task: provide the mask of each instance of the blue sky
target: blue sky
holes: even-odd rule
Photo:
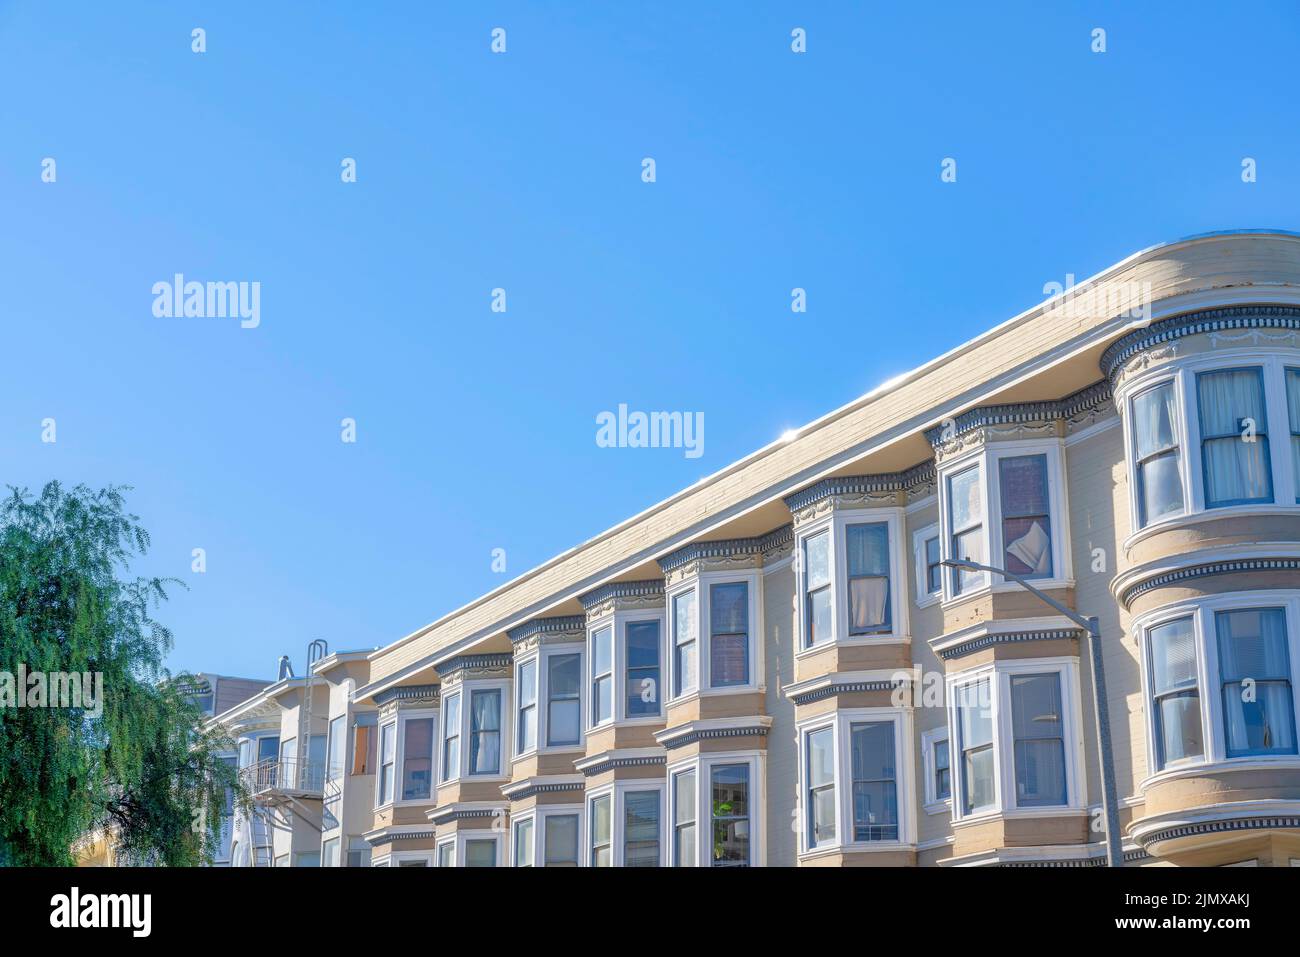
[[[153,534],[153,551],[136,569],[186,580],[161,613],[177,634],[172,667],[270,676],[276,658],[322,636],[336,649],[383,645],[1042,299],[1044,283],[1084,277],[1146,246],[1213,229],[1300,226],[1300,129],[1294,121],[1294,4],[1007,4],[994,16],[971,5],[603,3],[0,3],[0,304],[6,356],[0,381],[0,482],[37,488],[48,480],[134,486],[129,501]],[[190,279],[261,282],[261,323],[153,316],[151,286],[180,272]],[[595,416],[619,406],[704,413],[705,451],[598,448]],[[791,288],[807,289],[808,312],[791,313]],[[342,158],[356,158],[358,182],[340,182]],[[489,51],[492,28],[506,29],[507,53]],[[944,157],[957,159],[957,183],[939,181]],[[1257,160],[1258,182],[1241,182],[1242,157]],[[793,28],[807,30],[807,54],[790,52]],[[207,53],[191,52],[192,28],[207,30]],[[357,420],[357,442],[340,441],[342,418]],[[207,573],[190,572],[194,547],[206,549]],[[1090,52],[1093,28],[1106,29],[1107,52]],[[657,182],[641,182],[642,158],[655,158]],[[43,158],[56,159],[57,182],[41,182]],[[495,287],[507,290],[507,312],[489,309]],[[57,442],[41,442],[44,418],[56,419]],[[506,549],[506,574],[491,570],[494,548]]]

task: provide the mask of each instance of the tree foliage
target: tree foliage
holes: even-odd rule
[[[73,846],[80,837],[103,828],[126,862],[193,866],[211,858],[228,789],[236,789],[235,773],[217,754],[231,745],[219,732],[204,728],[204,716],[185,694],[192,678],[167,673],[163,662],[172,645],[172,633],[152,615],[174,581],[151,577],[128,577],[130,561],[148,551],[149,534],[126,509],[122,488],[65,488],[51,481],[38,496],[14,488],[0,503],[0,680],[7,674],[14,688],[18,674],[102,675],[100,702],[85,692],[68,708],[51,699],[43,708],[0,702],[0,864],[33,866],[73,864]]]

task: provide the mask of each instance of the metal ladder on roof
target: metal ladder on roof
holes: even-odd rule
[[[302,701],[299,708],[296,773],[299,780],[292,783],[300,787],[307,785],[305,776],[316,772],[309,766],[313,708],[314,665],[328,656],[328,643],[323,639],[314,639],[308,644],[306,665],[304,676],[305,687]]]

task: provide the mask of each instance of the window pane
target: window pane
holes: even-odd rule
[[[659,822],[660,796],[658,791],[628,792],[624,795],[625,824],[624,829],[624,867],[659,867]]]
[[[888,525],[884,523],[872,523],[846,526],[846,544],[850,607],[850,634],[868,634],[888,630],[890,622],[889,579],[890,571]]]
[[[1138,464],[1140,524],[1144,525],[1162,516],[1181,512],[1184,507],[1179,455],[1175,427],[1176,401],[1172,382],[1145,391],[1134,398],[1132,406],[1134,421],[1134,449]]]
[[[1281,608],[1217,612],[1216,621],[1228,751],[1229,757],[1256,754],[1293,754],[1297,752],[1285,613]]]
[[[1272,501],[1272,495],[1262,374],[1260,369],[1235,369],[1197,375],[1197,383],[1206,507],[1254,501]],[[1245,438],[1249,423],[1247,419],[1254,423],[1253,442]]]
[[[421,800],[430,798],[432,782],[433,718],[421,718],[407,720],[404,725],[403,770],[402,800]]]
[[[935,774],[934,789],[936,800],[943,800],[951,797],[949,741],[945,739],[934,742],[934,764]]]
[[[710,585],[711,646],[710,651],[711,687],[721,687],[748,683],[748,582]]]
[[[495,774],[500,772],[500,708],[501,690],[483,690],[471,692],[470,761],[469,774]]]
[[[1167,453],[1148,460],[1140,465],[1139,476],[1140,496],[1139,501],[1140,521],[1144,525],[1163,516],[1182,513],[1184,507],[1179,458],[1177,453]]]
[[[999,460],[999,470],[1005,566],[1009,571],[1027,577],[1050,577],[1052,569],[1050,510],[1048,494],[1047,461],[1045,454],[1003,458]]]
[[[380,740],[380,785],[379,804],[385,804],[393,799],[395,746],[396,724],[389,724],[381,727]]]
[[[809,591],[830,583],[830,570],[829,533],[823,532],[807,539],[804,543],[806,567],[806,587]]]
[[[1192,618],[1185,618],[1163,624],[1151,629],[1148,634],[1153,692],[1155,696],[1153,707],[1158,766],[1163,767],[1170,762],[1201,756],[1204,752],[1197,680],[1198,676]]]
[[[925,574],[926,578],[925,589],[927,594],[933,594],[938,592],[942,589],[941,577],[942,567],[940,563],[941,559],[939,538],[935,536],[926,540],[924,545],[925,565]]]
[[[835,840],[836,832],[833,728],[823,728],[809,733],[807,737],[809,794],[808,807],[809,847],[815,847]]]
[[[593,722],[598,723],[612,718],[612,628],[603,628],[592,634],[592,667],[593,683],[592,696]]]
[[[591,865],[597,867],[612,867],[611,834],[611,820],[610,797],[606,795],[590,801],[592,852]]]
[[[697,866],[696,824],[696,774],[693,770],[675,774],[673,791],[675,844],[673,862],[675,866]]]
[[[322,857],[322,867],[340,867],[340,839],[334,838],[324,842]]]
[[[328,731],[328,754],[327,763],[329,780],[336,780],[342,776],[344,767],[345,743],[345,716],[340,715],[330,721]]]
[[[460,696],[456,694],[448,697],[444,703],[444,750],[441,776],[444,781],[459,773],[459,762]]]
[[[730,634],[748,632],[748,584],[744,582],[713,584],[710,589],[710,615],[712,632]]]
[[[576,654],[553,655],[548,658],[548,708],[547,743],[551,746],[577,744],[581,737],[580,719],[581,657]]]
[[[465,867],[496,867],[496,844],[495,840],[474,839],[465,841]]]
[[[697,619],[696,592],[692,590],[676,596],[673,601],[673,627],[675,655],[675,678],[674,693],[679,694],[697,688],[696,655]]]
[[[953,535],[953,558],[969,561],[979,564],[987,564],[984,548],[983,529],[978,527],[969,531]],[[954,569],[955,588],[958,593],[981,586],[985,580],[985,573],[978,570]]]
[[[1161,749],[1161,767],[1166,763],[1203,756],[1203,744],[1201,740],[1201,728],[1199,695],[1192,692],[1157,699],[1158,744]]]
[[[961,739],[963,807],[968,814],[992,806],[996,800],[991,701],[989,680],[984,679],[959,687],[955,696],[958,708],[958,727]]]
[[[592,672],[596,675],[606,674],[612,670],[612,630],[608,628],[602,628],[593,634],[592,640],[593,652],[593,659]]]
[[[898,840],[898,819],[894,730],[892,722],[872,722],[852,725],[850,736],[854,837],[856,841]]]
[[[824,587],[820,590],[809,594],[808,599],[808,643],[811,647],[831,639],[832,591],[829,587]]]
[[[516,823],[514,830],[514,867],[528,867],[533,866],[533,849],[532,845],[533,831],[533,823],[530,819]]]
[[[451,842],[438,846],[437,855],[437,866],[442,867],[451,867],[453,863],[454,846]]]
[[[954,532],[960,531],[970,526],[980,524],[983,519],[983,512],[978,467],[972,467],[952,476],[949,481],[950,499],[950,515]]]
[[[961,686],[957,691],[956,698],[960,713],[959,729],[961,734],[961,743],[963,750],[993,743],[991,703],[988,679],[984,679]]]
[[[1172,690],[1196,688],[1197,670],[1196,653],[1191,618],[1183,618],[1152,628],[1149,634],[1152,650],[1153,689],[1157,695]]]
[[[659,714],[660,648],[660,627],[657,621],[627,623],[625,632],[626,652],[626,712],[629,717]]]
[[[545,867],[578,867],[578,846],[579,820],[577,814],[571,815],[553,815],[545,817]]]
[[[1059,674],[1015,675],[1010,678],[1013,724],[1015,777],[1017,793],[1017,805],[1022,807],[1063,805],[1067,802],[1062,704]]]
[[[714,766],[711,773],[712,784],[713,843],[712,866],[747,866],[749,862],[749,804],[748,800],[749,772],[748,765]]]

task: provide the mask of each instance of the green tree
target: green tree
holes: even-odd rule
[[[231,745],[219,732],[204,727],[202,714],[186,695],[190,675],[170,676],[162,664],[172,644],[171,632],[152,616],[173,580],[128,577],[130,561],[148,549],[149,537],[136,516],[126,512],[122,487],[66,489],[51,481],[38,496],[14,488],[0,503],[0,864],[23,866],[70,865],[75,840],[93,830],[106,827],[125,862],[192,866],[211,859],[227,794],[238,790],[234,770],[218,756]],[[32,685],[18,687],[20,668],[27,674],[101,676],[99,702],[88,688],[66,708],[50,694],[45,707],[20,706],[4,699],[5,684],[33,704]]]

